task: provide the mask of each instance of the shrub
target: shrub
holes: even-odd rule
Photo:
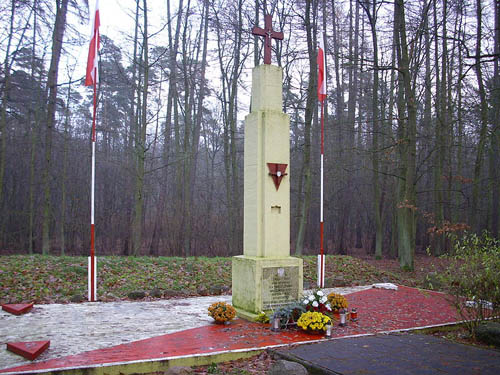
[[[491,237],[486,231],[479,236],[472,233],[466,233],[461,239],[454,239],[454,255],[452,255],[450,264],[445,272],[441,274],[441,281],[452,297],[452,302],[465,323],[470,334],[474,335],[475,329],[484,318],[498,316],[500,312],[500,241]]]
[[[224,302],[214,302],[208,309],[208,315],[212,317],[215,321],[215,322],[220,324],[225,322],[234,319],[236,315],[236,311],[233,306]]]

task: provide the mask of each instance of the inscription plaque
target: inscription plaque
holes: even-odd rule
[[[296,301],[299,297],[298,283],[299,271],[299,267],[295,266],[291,266],[289,267],[268,267],[263,269],[262,280],[262,300],[263,310],[270,310],[275,309],[290,302]]]

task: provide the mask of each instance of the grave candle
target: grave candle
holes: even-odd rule
[[[353,321],[357,321],[358,317],[357,319],[357,310],[356,308],[352,308],[351,313],[351,320]]]
[[[331,324],[327,324],[326,327],[326,337],[331,337],[332,335],[332,326]]]
[[[274,331],[279,331],[280,329],[280,318],[276,317],[274,317],[272,322],[272,326],[271,330]]]
[[[347,315],[345,311],[346,310],[341,310],[340,313],[340,321],[339,325],[341,326],[345,326],[346,324],[346,315]]]

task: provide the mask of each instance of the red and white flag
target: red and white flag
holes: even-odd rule
[[[321,35],[319,38],[319,47],[317,56],[318,72],[318,100],[323,101],[326,97],[326,62],[324,44],[323,38]]]
[[[90,86],[96,84],[98,80],[98,53],[100,46],[100,39],[99,28],[100,24],[99,9],[99,0],[96,0],[95,7],[95,11],[92,24],[91,39],[89,47],[89,52],[88,57],[85,84],[86,86]]]

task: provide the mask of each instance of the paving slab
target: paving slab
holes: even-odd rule
[[[332,340],[311,344],[303,345],[287,349],[276,350],[276,353],[290,360],[297,360],[311,369],[328,374],[351,375],[383,375],[387,374],[410,375],[421,375],[470,374],[493,375],[500,374],[500,351],[490,350],[452,342],[448,340],[428,335],[407,334],[389,334]]]
[[[95,319],[90,326],[83,323],[81,315],[71,316],[70,335],[75,335],[70,344],[63,341],[57,344],[53,341],[49,350],[35,363],[14,368],[12,364],[0,362],[0,373],[31,373],[53,369],[59,370],[77,368],[88,374],[101,374],[96,369],[106,367],[106,373],[137,373],[147,368],[150,372],[164,370],[172,361],[191,360],[190,364],[205,364],[192,358],[210,358],[210,362],[235,359],[234,354],[241,355],[271,347],[322,340],[324,336],[310,335],[300,331],[283,331],[275,334],[265,325],[238,321],[227,327],[212,324],[206,310],[213,300],[230,300],[230,296],[211,297],[195,298],[190,301],[184,300],[157,301],[154,308],[143,302],[124,302],[102,307],[107,309],[112,307],[119,308],[100,315],[95,309],[104,304],[83,304],[86,312]],[[344,327],[336,326],[333,331],[333,337],[348,337],[447,324],[457,322],[459,318],[452,306],[448,303],[445,294],[400,286],[397,291],[366,288],[351,289],[347,297],[350,306],[358,309],[359,320]],[[59,334],[67,326],[59,327],[60,323],[66,324],[69,317],[59,316],[47,320],[46,324],[52,324],[52,331]],[[105,345],[110,339],[108,335],[115,340],[122,339],[128,341]],[[147,334],[149,338],[136,341],[131,338]],[[123,310],[128,311],[129,319],[118,313]],[[44,324],[42,319],[33,319],[33,323]],[[24,322],[19,319],[17,327],[24,327]],[[37,314],[36,309],[23,317]],[[74,355],[62,356],[66,347],[68,353]],[[189,329],[192,324],[198,324],[197,328]],[[33,331],[25,327],[25,333]],[[139,363],[151,365],[139,367]],[[109,366],[117,367],[113,372]],[[68,305],[59,305],[60,309]],[[75,352],[74,346],[80,350]],[[171,305],[165,306],[166,301]],[[150,327],[144,332],[146,326]]]
[[[231,296],[218,296],[216,297],[205,297],[136,302],[128,301],[37,305],[29,312],[21,316],[12,315],[4,311],[0,311],[0,343],[4,344],[8,342],[51,340],[51,347],[36,360],[41,361],[58,358],[91,350],[102,349],[112,346],[144,339],[160,335],[211,324],[212,319],[207,315],[207,307],[216,300],[230,302]],[[0,350],[0,368],[10,367],[25,364],[26,360],[5,350]]]
[[[16,316],[0,310],[0,345],[9,342],[51,340],[51,347],[36,360],[42,361],[109,347],[166,334],[209,325],[214,321],[207,314],[208,305],[217,301],[231,302],[231,295],[219,295],[221,296],[198,297],[151,301],[129,301],[58,304],[38,304],[25,315]],[[0,350],[0,369],[25,364],[26,360],[5,350]],[[343,294],[370,289],[370,285],[340,288],[326,289],[328,293],[332,291]]]

